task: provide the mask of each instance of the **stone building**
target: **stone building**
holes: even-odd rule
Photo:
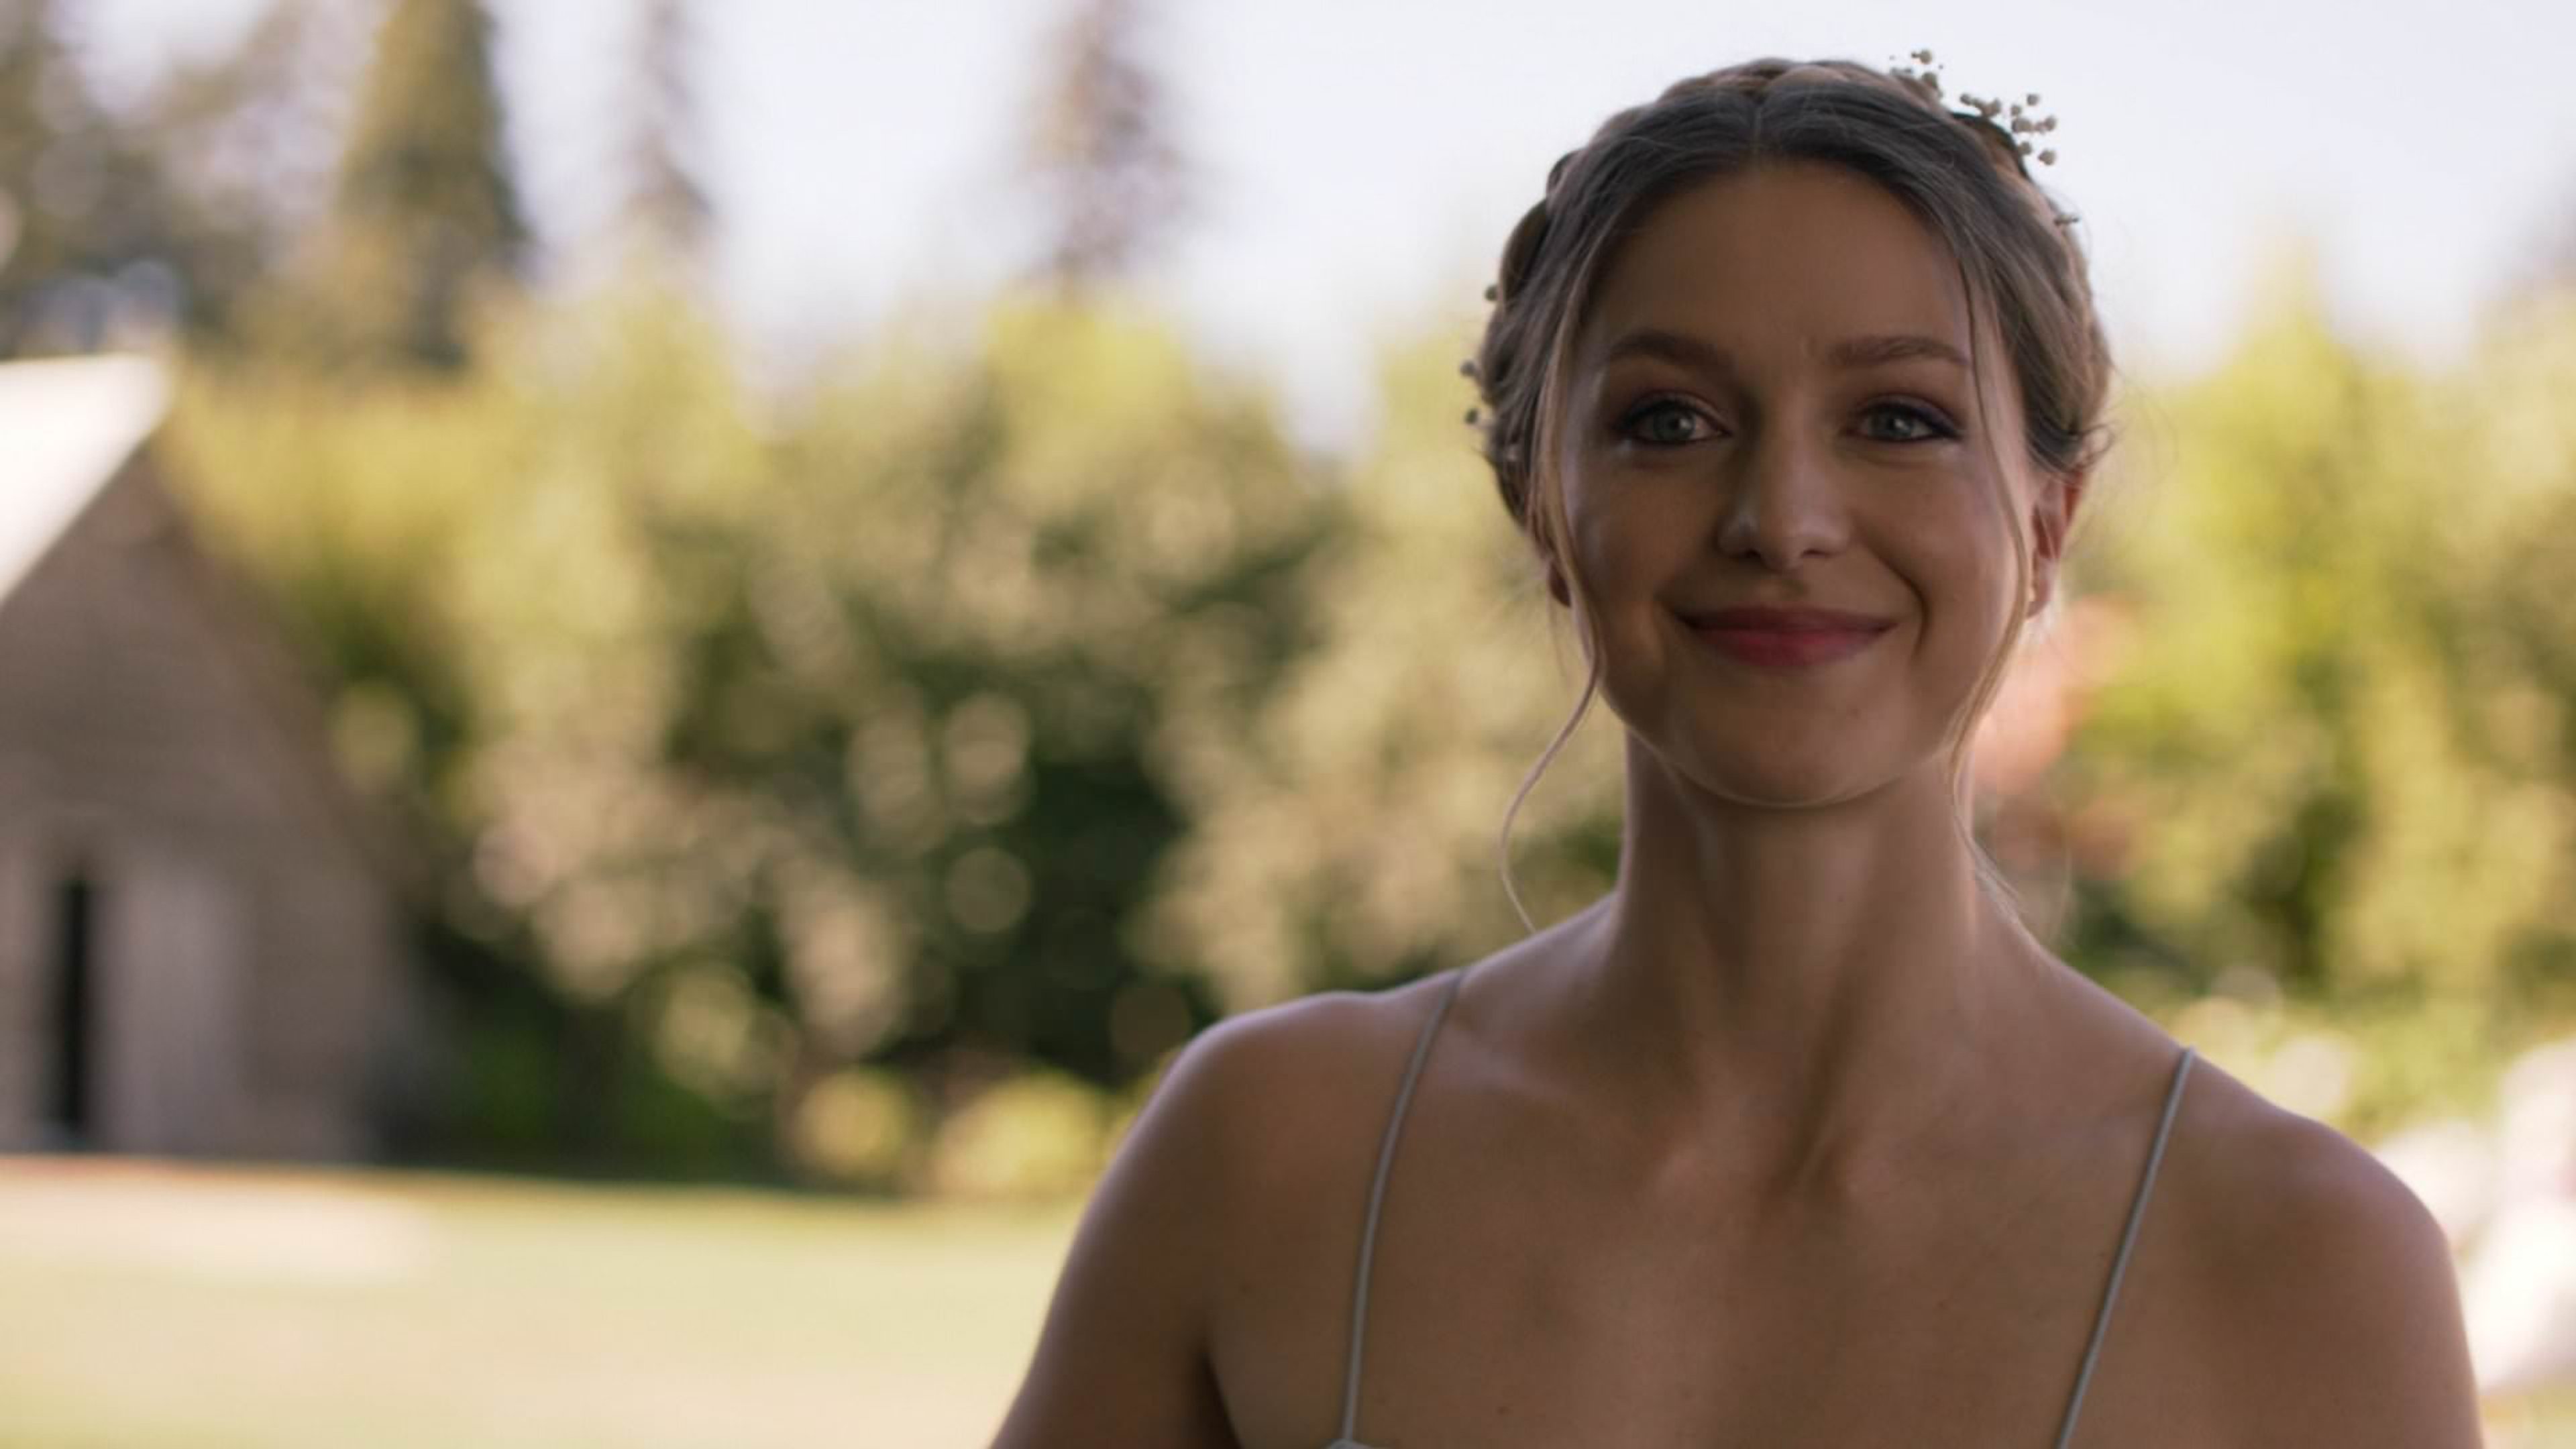
[[[416,986],[401,927],[405,855],[334,770],[321,703],[246,587],[195,543],[153,444],[169,393],[161,366],[143,357],[97,357],[0,364],[0,1148],[346,1160],[375,1149],[388,1062],[406,1059]]]

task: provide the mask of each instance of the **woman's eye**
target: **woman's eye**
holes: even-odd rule
[[[1673,446],[1698,441],[1703,434],[1697,430],[1707,427],[1706,420],[1694,410],[1676,400],[1664,399],[1650,402],[1631,413],[1621,427],[1623,432],[1640,441],[1659,446]]]
[[[1863,432],[1873,440],[1896,442],[1916,442],[1956,436],[1955,430],[1927,410],[1903,404],[1879,404],[1871,407],[1864,415]]]

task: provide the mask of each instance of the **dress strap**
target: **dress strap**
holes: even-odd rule
[[[1413,1093],[1438,1030],[1458,994],[1469,967],[1454,968],[1449,981],[1420,1032],[1399,1087],[1383,1137],[1368,1200],[1365,1224],[1361,1241],[1353,1303],[1345,1397],[1339,1433],[1334,1449],[1346,1444],[1358,1449],[1355,1431],[1371,1270],[1381,1206],[1400,1131]]]
[[[2104,1295],[2058,1437],[2055,1449],[2065,1449],[2071,1443],[2084,1397],[2106,1335],[2126,1267],[2137,1236],[2190,1070],[2197,1050],[2186,1045],[2175,1070],[2139,1187],[2134,1197]]]

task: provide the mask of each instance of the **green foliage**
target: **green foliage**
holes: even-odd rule
[[[1502,888],[1497,838],[1511,795],[1575,702],[1581,660],[1569,635],[1557,640],[1530,550],[1514,529],[1458,415],[1472,394],[1457,374],[1464,341],[1442,336],[1399,349],[1383,371],[1384,425],[1374,451],[1352,470],[1348,525],[1322,561],[1318,644],[1291,664],[1275,700],[1238,742],[1230,719],[1176,717],[1168,733],[1190,768],[1184,780],[1192,830],[1170,870],[1154,926],[1176,955],[1205,962],[1233,1007],[1260,1005],[1324,985],[1376,984],[1479,956],[1522,933]],[[1618,759],[1616,725],[1598,708],[1516,822],[1515,873],[1532,915],[1543,922],[1587,902],[1608,886],[1615,863]]]
[[[2486,1003],[2489,1039],[2550,992],[2564,1009],[2576,922],[2576,655],[2566,647],[2576,556],[2564,544],[2576,515],[2576,437],[2551,399],[2576,379],[2576,313],[2539,307],[2456,374],[2430,378],[2377,363],[2334,336],[2304,278],[2290,277],[2285,302],[2217,373],[2169,397],[2171,468],[2140,480],[2146,505],[2117,524],[2102,597],[2127,617],[2126,640],[2061,772],[2067,810],[2092,853],[2072,950],[2097,969],[2181,967],[2193,987],[2227,979],[2288,991],[2291,1004],[2393,1021],[2450,1000]],[[2374,1053],[2374,1071],[2404,1072],[2402,1060]]]
[[[1235,750],[1310,631],[1308,562],[1333,525],[1332,499],[1287,448],[1258,396],[1209,377],[1163,329],[1105,305],[1004,302],[963,358],[899,341],[816,394],[807,423],[786,437],[787,474],[816,510],[810,526],[776,536],[768,577],[838,581],[814,586],[844,601],[841,630],[794,646],[815,657],[846,649],[869,664],[856,696],[837,703],[846,728],[814,756],[815,787],[837,795],[853,857],[882,890],[914,955],[904,1053],[954,1033],[1024,1050],[1097,1081],[1125,1080],[1208,1018],[1193,959],[1130,940],[1129,922],[1149,897],[1158,860],[1186,829],[1185,790],[1207,753]],[[741,752],[716,721],[681,738],[719,763]],[[796,698],[794,681],[737,681],[776,701]]]
[[[335,693],[334,732],[352,767],[443,843],[442,908],[462,935],[539,973],[580,1022],[616,1003],[638,1061],[573,1072],[559,1134],[641,1142],[623,1098],[673,1082],[792,1148],[808,1090],[849,1064],[884,1061],[918,1074],[941,1113],[975,1097],[988,1059],[1037,1061],[1101,1084],[1134,1078],[1215,1013],[1195,960],[1142,945],[1131,930],[1186,819],[1186,783],[1253,730],[1278,676],[1310,638],[1310,562],[1338,515],[1254,393],[1209,378],[1162,327],[1106,308],[1005,302],[962,354],[891,341],[797,404],[756,404],[733,380],[720,339],[679,299],[627,289],[557,308],[511,312],[473,344],[490,362],[449,382],[393,377],[324,383],[298,371],[231,368],[190,379],[172,438],[181,475],[220,542],[265,581]],[[581,1033],[558,1020],[556,1048],[574,1052]]]
[[[885,1069],[844,1068],[815,1083],[801,1095],[791,1127],[792,1149],[799,1166],[811,1177],[829,1183],[880,1189],[897,1187],[907,1181],[926,1133],[926,1114],[909,1078]]]
[[[1090,1086],[1058,1075],[1026,1074],[994,1086],[949,1119],[931,1159],[929,1187],[942,1196],[955,1199],[1050,1199],[1077,1195],[1089,1186],[1104,1164],[1108,1122],[1106,1100]]]

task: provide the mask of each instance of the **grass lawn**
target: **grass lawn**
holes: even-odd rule
[[[415,1173],[242,1171],[98,1160],[0,1159],[0,1444],[13,1449],[268,1446],[547,1446],[962,1446],[986,1444],[1020,1375],[1075,1218],[1071,1207],[1041,1212],[878,1206],[748,1191],[579,1186]]]

